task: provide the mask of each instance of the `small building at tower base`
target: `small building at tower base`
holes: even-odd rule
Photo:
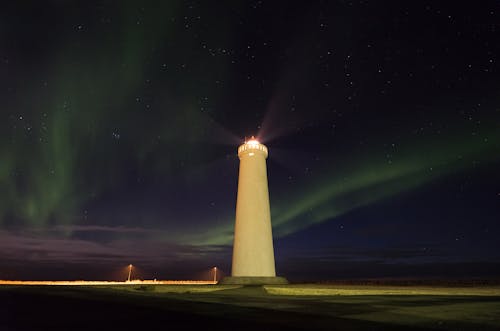
[[[281,277],[267,277],[245,276],[229,276],[224,278],[217,284],[228,285],[284,285],[288,284],[287,278]]]

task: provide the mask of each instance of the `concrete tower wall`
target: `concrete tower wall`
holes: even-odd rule
[[[232,265],[232,277],[276,277],[269,199],[266,164],[267,148],[262,144],[250,142],[240,146],[238,155],[240,160],[238,188],[236,212],[235,231]]]

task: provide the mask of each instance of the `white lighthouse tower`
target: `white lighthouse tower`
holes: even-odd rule
[[[266,163],[268,148],[253,138],[238,147],[238,156],[240,161],[235,226],[231,277],[225,277],[221,283],[228,284],[286,284],[287,280],[282,277],[276,277],[270,209]]]

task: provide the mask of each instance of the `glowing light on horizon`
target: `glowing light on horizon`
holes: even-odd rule
[[[10,280],[0,280],[0,285],[47,285],[70,286],[89,286],[112,285],[213,285],[218,283],[217,281],[207,280],[142,280],[120,281],[91,281],[81,280],[59,281],[51,281],[47,280],[39,281],[32,281]]]
[[[0,286],[5,285],[42,285],[75,286],[90,286],[113,285],[213,285],[218,284],[217,278],[218,268],[216,267],[210,268],[214,273],[213,279],[206,280],[206,277],[202,277],[203,280],[170,280],[144,279],[146,280],[138,279],[132,279],[130,275],[133,267],[131,263],[127,267],[129,273],[127,279],[122,281],[110,280],[0,280]]]

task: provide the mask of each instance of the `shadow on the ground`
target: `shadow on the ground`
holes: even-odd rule
[[[470,323],[446,323],[430,320],[423,326],[412,322],[411,318],[404,324],[394,324],[391,320],[373,321],[356,318],[358,314],[383,314],[392,307],[415,307],[450,304],[450,298],[423,297],[376,297],[339,298],[325,297],[285,297],[268,295],[261,287],[245,287],[208,293],[186,294],[157,293],[144,291],[128,291],[99,288],[53,288],[20,287],[0,290],[0,305],[1,311],[0,330],[199,330],[393,330],[452,329],[486,329],[485,325]],[[474,301],[490,300],[499,303],[500,298],[458,297],[456,302],[474,303]]]

